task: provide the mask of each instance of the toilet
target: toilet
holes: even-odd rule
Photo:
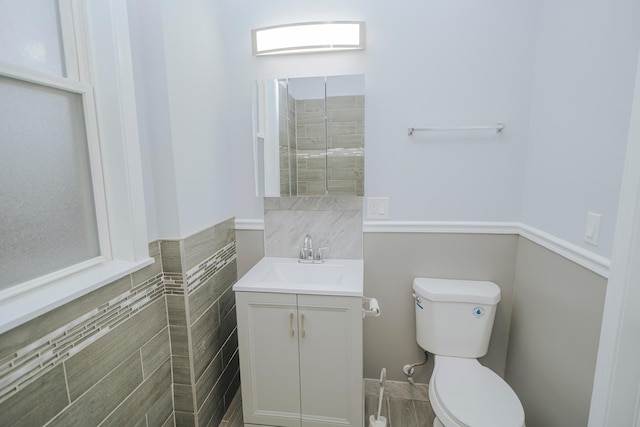
[[[500,300],[500,288],[493,282],[426,278],[415,278],[413,284],[415,304],[417,341],[420,347],[434,355],[434,369],[429,384],[429,398],[436,417],[433,427],[525,427],[523,407],[517,395],[503,379],[491,370],[481,365],[477,359],[487,353],[497,305]]]

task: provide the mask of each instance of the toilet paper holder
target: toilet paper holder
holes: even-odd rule
[[[366,306],[362,308],[362,315],[363,319],[368,316],[373,317],[378,317],[381,313],[380,308],[378,302],[376,298],[371,298],[363,297],[363,305]]]

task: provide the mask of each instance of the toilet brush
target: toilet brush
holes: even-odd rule
[[[387,427],[387,421],[385,417],[381,416],[381,412],[383,399],[384,390],[386,379],[386,369],[382,368],[381,372],[380,383],[380,389],[378,402],[377,415],[371,415],[369,419],[369,427]]]

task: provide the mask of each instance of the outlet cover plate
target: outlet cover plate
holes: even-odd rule
[[[367,200],[367,206],[366,215],[367,219],[389,219],[389,197],[368,197]]]

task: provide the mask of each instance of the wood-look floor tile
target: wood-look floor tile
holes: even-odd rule
[[[430,402],[420,401],[413,401],[416,413],[418,426],[421,427],[432,427],[435,417],[435,415],[431,406]]]
[[[389,412],[390,416],[388,420],[389,427],[416,427],[418,425],[413,401],[404,399],[388,398],[389,406]]]

